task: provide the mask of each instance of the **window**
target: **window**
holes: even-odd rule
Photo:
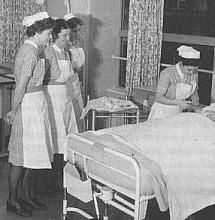
[[[122,0],[122,11],[121,16],[122,14],[121,19],[121,30],[128,30],[129,12],[129,6],[130,0]]]
[[[130,0],[122,0],[121,3],[122,1],[121,22],[120,39],[120,57],[122,57],[126,58],[127,56],[127,38],[128,32],[129,14],[129,4]],[[119,86],[121,87],[125,87],[126,77],[126,60],[120,60],[120,66],[119,73],[120,71],[119,78]]]
[[[166,64],[173,64],[176,62],[175,57],[176,48],[181,44],[190,45],[201,51],[201,61],[199,75],[199,88],[200,102],[206,105],[210,103],[211,86],[212,82],[212,74],[214,70],[214,53],[215,45],[214,41],[215,33],[215,22],[214,24],[215,16],[214,12],[215,10],[215,0],[164,0],[163,44],[162,45],[161,70],[165,68]],[[129,14],[129,0],[121,0],[122,4],[120,39],[121,46],[120,51],[120,56],[126,58],[127,56],[127,38]],[[126,60],[120,60],[119,79],[119,87],[125,87],[126,73]]]
[[[165,0],[164,11],[164,25],[163,29],[164,33],[171,33],[191,35],[202,36],[214,37],[214,18],[215,0]]]
[[[126,60],[120,60],[120,76],[119,74],[120,80],[119,78],[120,85],[118,86],[122,87],[125,87],[126,79],[125,80],[126,66]],[[121,44],[120,57],[122,57],[126,58],[127,56],[127,37],[122,36],[121,39],[120,46]]]

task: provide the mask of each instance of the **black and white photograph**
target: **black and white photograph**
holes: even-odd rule
[[[215,0],[0,0],[0,220],[173,220],[215,220]]]

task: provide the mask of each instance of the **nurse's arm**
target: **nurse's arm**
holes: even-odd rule
[[[21,103],[25,93],[26,93],[26,89],[30,78],[31,77],[37,62],[38,62],[37,55],[33,51],[29,51],[29,53],[23,53],[21,59],[22,60],[23,60],[21,68],[19,70],[21,74],[19,80],[17,81],[15,90],[14,99],[12,106],[12,112],[15,114],[18,108]]]
[[[170,81],[170,73],[169,68],[165,68],[160,74],[160,77],[158,83],[156,95],[155,100],[157,102],[168,105],[178,105],[178,103],[174,100],[170,99],[165,96],[167,92],[171,82]]]
[[[30,77],[25,75],[21,75],[21,76],[16,86],[14,96],[14,100],[12,106],[12,112],[16,113],[17,110],[22,101],[24,96],[26,92],[26,88],[28,84]]]
[[[14,97],[12,105],[12,109],[11,111],[7,113],[6,119],[9,124],[12,124],[13,121],[17,110],[22,101],[24,96],[26,92],[26,88],[29,81],[30,77],[25,75],[21,75],[21,76],[16,86],[14,94]]]
[[[160,80],[159,78],[158,85],[155,100],[157,102],[168,105],[177,105],[179,106],[183,109],[189,108],[189,103],[191,102],[181,100],[171,99],[167,97],[166,98],[166,94],[171,82],[170,81],[170,72],[168,71],[168,67],[167,69],[163,70],[160,75]]]
[[[7,121],[8,119],[9,123],[12,123],[14,117],[18,108],[22,101],[25,93],[26,93],[26,90],[30,77],[32,77],[32,74],[37,62],[38,62],[37,54],[32,51],[27,52],[29,53],[22,53],[20,56],[21,61],[22,59],[22,64],[20,69],[19,70],[20,74],[20,78],[19,79],[16,83],[16,89],[15,87],[14,97],[12,105],[12,111],[8,112],[7,117]]]
[[[163,104],[172,105],[176,105],[175,101],[170,99],[166,97],[165,96],[168,90],[169,86],[171,82],[170,81],[170,75],[169,68],[167,68],[162,71],[161,70],[160,77],[158,83],[157,90],[156,94],[155,101]]]
[[[156,95],[155,101],[163,104],[170,105],[175,105],[180,106],[181,109],[186,109],[190,107],[190,103],[192,102],[183,100],[170,99],[166,97],[165,98],[165,93],[163,93],[157,92]]]

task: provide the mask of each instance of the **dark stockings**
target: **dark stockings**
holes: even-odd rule
[[[47,208],[47,206],[39,201],[38,196],[39,192],[38,191],[38,177],[40,174],[40,170],[38,169],[29,169],[29,167],[26,171],[22,184],[23,190],[23,196],[22,200],[23,204],[24,204],[34,210],[46,210]]]
[[[11,164],[10,163],[9,174],[9,195],[8,202],[9,200],[10,204],[14,204],[18,202],[19,198],[20,190],[20,185],[21,187],[22,195],[26,200],[30,200],[35,197],[35,190],[36,182],[35,184],[36,175],[36,171],[32,169],[28,169],[24,168],[21,166],[15,166]]]
[[[8,200],[10,204],[15,205],[18,201],[18,195],[19,187],[21,180],[23,177],[24,172],[24,168],[21,166],[15,166],[11,164],[10,163],[9,174],[9,196]]]
[[[53,181],[55,186],[53,187],[56,188],[52,190],[57,191],[62,191],[63,189],[63,154],[56,154],[54,155],[53,172],[53,179],[54,179]]]
[[[23,179],[22,182],[23,197],[27,200],[31,200],[35,198],[35,193],[36,195],[35,191],[36,189],[35,190],[36,184],[36,170],[30,169],[28,168],[26,171]]]
[[[32,216],[32,210],[27,208],[21,204],[19,196],[19,189],[25,172],[24,172],[25,170],[26,169],[21,166],[17,166],[10,164],[9,171],[9,195],[8,199],[6,203],[6,210],[9,212],[14,213],[20,216],[24,217],[28,217]]]

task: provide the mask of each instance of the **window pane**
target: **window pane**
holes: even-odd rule
[[[192,35],[214,37],[215,29],[214,18],[215,18],[214,14],[215,8],[215,1],[213,0],[165,0],[164,13],[164,23],[163,32],[168,33],[172,33]]]
[[[122,0],[122,13],[121,28],[123,30],[128,30],[129,16],[129,4],[130,0]]]
[[[120,60],[120,69],[119,82],[119,86],[121,87],[125,87],[126,79],[126,61],[124,60]],[[127,58],[127,39],[126,37],[122,37],[121,39],[121,43],[120,46],[121,44],[120,53],[120,57],[124,57]]]

